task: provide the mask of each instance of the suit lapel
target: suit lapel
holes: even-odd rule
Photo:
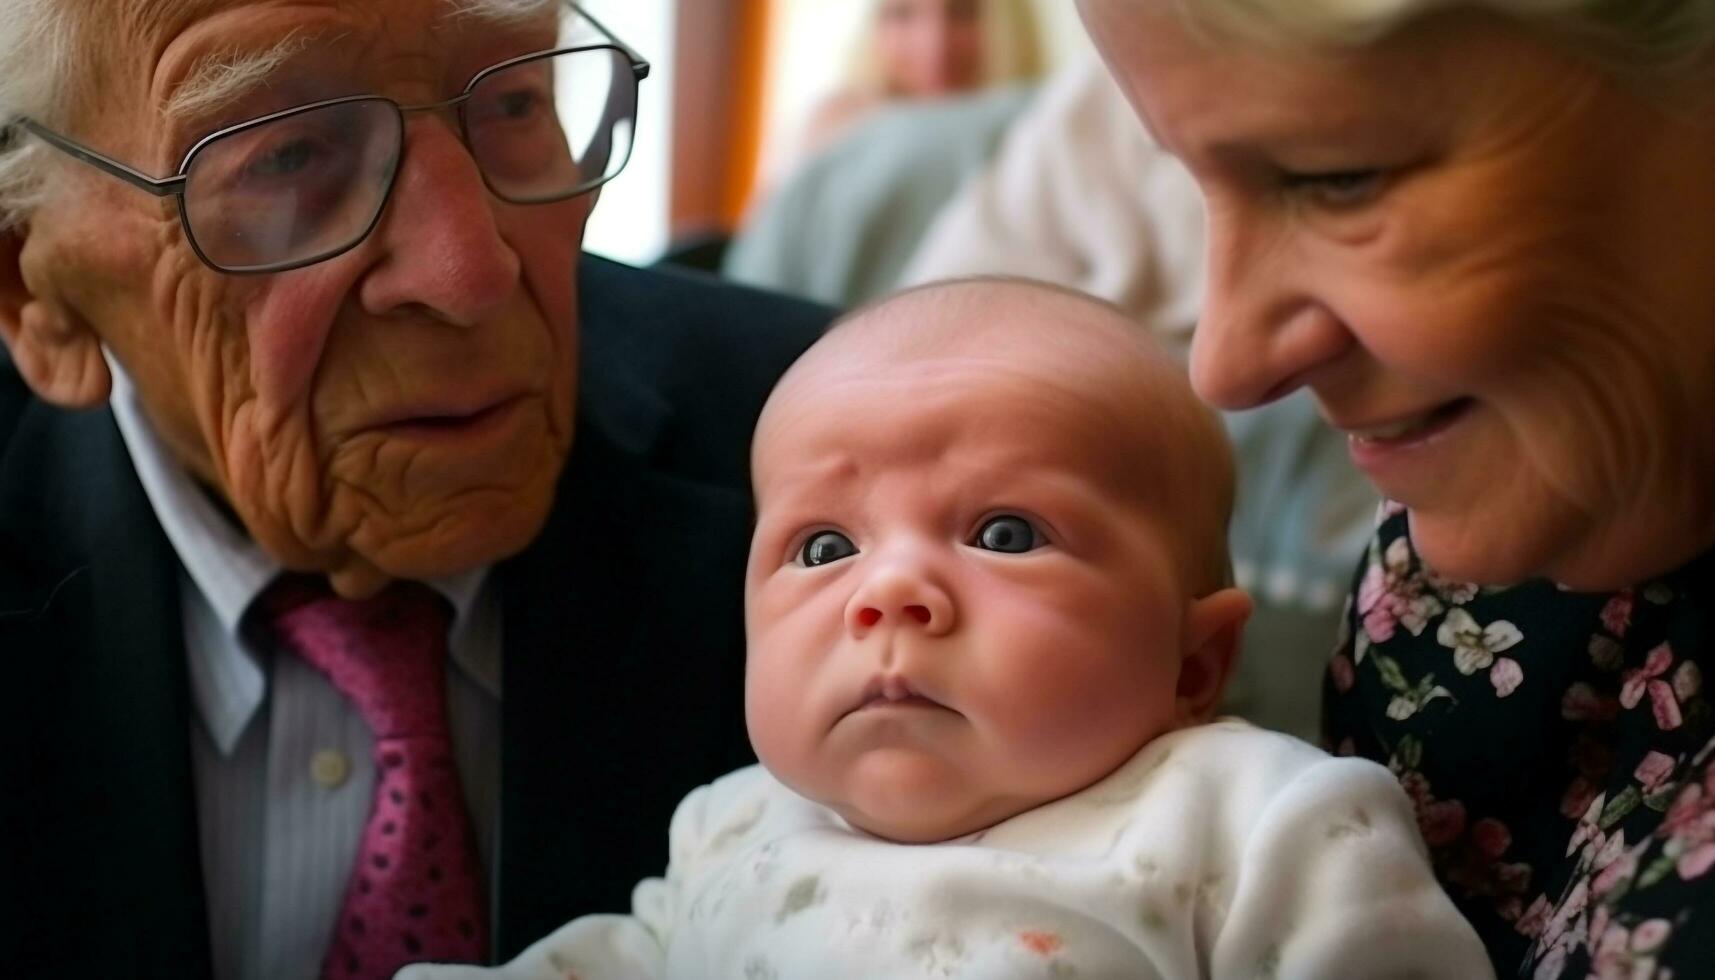
[[[18,877],[0,892],[31,897],[17,913],[37,926],[23,957],[35,955],[54,976],[111,971],[115,962],[140,975],[207,976],[209,966],[188,739],[190,719],[175,559],[154,518],[108,411],[72,415],[44,410],[26,419],[14,434],[0,478],[0,540],[24,542],[23,552],[0,577],[13,594],[0,599],[0,658],[17,685],[6,699],[9,731],[0,793],[24,795],[30,808],[3,807],[0,812],[28,814],[6,847],[18,849]]]
[[[502,808],[498,864],[500,921],[496,952],[506,957],[578,913],[627,910],[631,883],[665,869],[667,821],[683,793],[749,759],[742,718],[742,574],[749,517],[749,496],[730,488],[693,483],[660,474],[595,430],[583,430],[550,524],[533,547],[503,568],[505,631]],[[638,855],[658,854],[658,860],[638,866]]]

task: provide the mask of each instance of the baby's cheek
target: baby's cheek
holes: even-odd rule
[[[1126,641],[1097,629],[1006,658],[997,658],[981,689],[982,709],[1013,732],[1022,753],[1065,759],[1128,753],[1140,746],[1145,733],[1155,731],[1172,719],[1175,676],[1168,663],[1172,653],[1143,649],[1152,640],[1135,632]],[[1108,741],[1117,746],[1110,752],[1101,749]],[[1019,646],[1016,634],[1009,641]]]
[[[753,643],[747,667],[746,686],[746,713],[752,739],[760,752],[765,750],[776,753],[790,741],[792,705],[789,695],[793,685],[794,673],[787,658],[780,655],[775,645],[779,639],[773,631],[765,631]]]
[[[755,634],[747,668],[746,707],[748,733],[759,758],[775,776],[795,787],[815,778],[817,751],[823,733],[818,730],[815,706],[816,677],[804,656],[796,654],[802,647],[795,632],[776,630]]]

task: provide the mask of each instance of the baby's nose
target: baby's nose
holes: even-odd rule
[[[854,594],[846,610],[847,627],[853,635],[861,637],[876,628],[920,628],[932,635],[941,635],[951,631],[955,620],[954,604],[947,592],[922,569],[895,564],[876,571]]]
[[[924,624],[929,624],[933,622],[934,616],[927,605],[912,604],[902,607],[901,612],[908,618]],[[857,613],[857,619],[860,625],[866,627],[874,626],[883,620],[884,613],[879,609],[872,606],[862,606]]]

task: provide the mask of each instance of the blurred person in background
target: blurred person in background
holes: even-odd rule
[[[990,86],[1033,80],[1042,73],[1044,64],[1040,30],[1029,0],[861,0],[867,7],[860,32],[847,57],[846,69],[835,90],[821,100],[810,113],[797,155],[801,161],[829,145],[856,122],[888,103],[900,100],[948,98]]]

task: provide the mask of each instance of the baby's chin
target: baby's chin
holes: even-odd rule
[[[1000,794],[964,783],[931,778],[936,774],[910,771],[910,766],[878,780],[873,772],[868,780],[848,780],[841,798],[817,800],[836,812],[855,829],[882,839],[905,844],[928,844],[957,839],[982,831],[1035,807],[1049,800]]]
[[[915,819],[892,819],[842,807],[833,807],[854,829],[877,838],[899,844],[933,844],[959,839],[991,827],[1005,818],[980,820],[942,821]]]
[[[863,740],[861,745],[804,754],[769,751],[778,747],[765,738],[755,743],[761,762],[777,780],[798,795],[833,811],[856,830],[887,841],[910,844],[928,844],[964,838],[1060,797],[1077,787],[1063,785],[1067,774],[1058,771],[1035,784],[1020,779],[1014,768],[955,749],[936,739],[903,738]]]

